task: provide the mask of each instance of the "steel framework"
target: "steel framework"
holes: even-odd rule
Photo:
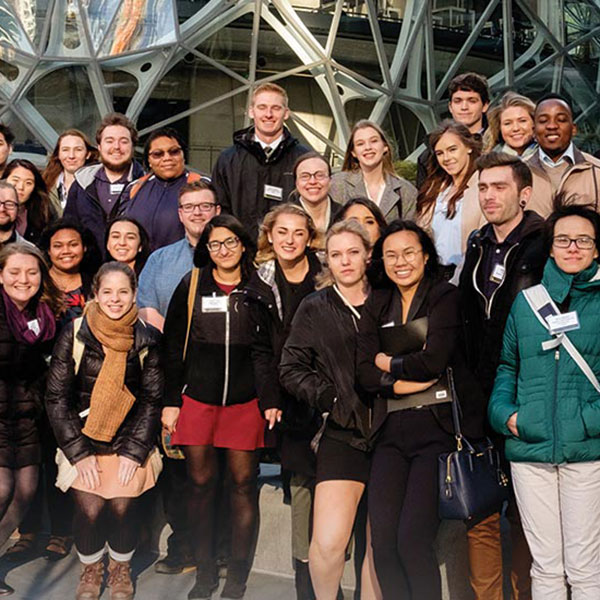
[[[92,104],[94,114],[100,115],[114,109],[109,73],[126,74],[135,84],[125,111],[135,121],[143,112],[153,90],[175,65],[190,56],[233,81],[232,89],[144,127],[142,135],[239,95],[247,99],[249,90],[258,82],[281,80],[295,75],[311,76],[327,101],[335,127],[324,132],[293,111],[292,118],[299,129],[313,135],[338,155],[346,144],[351,125],[347,111],[348,102],[359,99],[370,102],[370,118],[381,124],[394,104],[409,109],[427,132],[443,114],[448,83],[476,54],[479,61],[487,59],[475,50],[482,40],[489,42],[487,64],[494,67],[488,78],[495,94],[509,87],[534,94],[550,90],[569,94],[575,102],[579,126],[589,140],[600,133],[597,115],[600,99],[600,0],[532,0],[450,1],[422,0],[333,2],[276,0],[56,0],[0,0],[0,119],[23,124],[47,150],[53,147],[60,131],[36,104],[35,86],[56,70],[77,68],[86,74],[90,93],[79,101]],[[247,69],[242,72],[204,50],[203,43],[244,16],[251,27]],[[343,24],[354,18],[367,25],[376,61],[372,77],[358,70],[333,51]],[[278,35],[280,41],[298,60],[283,71],[271,73],[260,70],[259,35],[265,24]],[[329,32],[318,36],[309,28],[307,16],[325,18]],[[407,143],[405,131],[394,132],[405,137],[403,147],[414,150],[419,144],[416,133]],[[441,45],[450,56],[441,73],[438,62]],[[458,46],[445,43],[457,31],[463,33]],[[70,90],[57,90],[57,102]]]

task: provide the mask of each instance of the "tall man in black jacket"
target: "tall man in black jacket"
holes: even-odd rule
[[[493,152],[478,158],[480,207],[488,223],[469,237],[459,285],[462,291],[467,357],[471,371],[476,375],[488,399],[491,393],[501,352],[505,324],[515,297],[523,289],[540,282],[546,257],[543,245],[543,219],[533,211],[524,210],[532,191],[532,176],[529,167],[518,158]],[[468,533],[471,583],[477,600],[502,600],[502,554],[500,534],[500,514],[496,513],[470,528]],[[514,600],[527,600],[531,598],[531,581],[529,575],[531,559],[513,499],[506,514],[511,524],[512,552],[511,582]]]
[[[257,239],[258,227],[265,214],[278,203],[285,202],[295,187],[292,169],[297,158],[310,150],[294,138],[284,124],[289,116],[287,92],[277,84],[267,83],[260,85],[253,91],[249,114],[254,123],[251,127],[235,132],[233,138],[234,144],[221,153],[213,169],[212,179],[217,192],[218,201],[224,213],[231,213],[241,221],[252,236]]]

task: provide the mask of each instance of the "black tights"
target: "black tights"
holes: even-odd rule
[[[134,550],[137,540],[138,529],[137,510],[138,498],[116,498],[108,500],[92,493],[72,489],[71,492],[74,500],[75,510],[73,525],[76,547],[81,555],[92,555],[102,550],[106,542],[114,552],[126,554]]]
[[[0,467],[0,545],[4,544],[13,531],[17,528],[24,516],[36,492],[39,474],[39,465],[30,465],[17,469],[12,469],[5,467]]]
[[[188,493],[187,508],[195,559],[197,563],[213,561],[214,557],[215,496],[219,474],[217,452],[213,446],[184,446],[188,477]],[[258,514],[257,472],[258,452],[226,449],[226,455],[230,478],[231,526],[232,530],[231,547],[231,559],[249,561],[254,538]]]

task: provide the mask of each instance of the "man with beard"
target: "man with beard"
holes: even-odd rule
[[[529,208],[545,218],[553,211],[553,198],[560,193],[568,200],[581,204],[590,204],[600,213],[600,160],[587,153],[582,152],[573,144],[572,139],[577,130],[573,117],[572,107],[565,98],[557,94],[548,94],[538,102],[534,115],[534,134],[540,148],[527,162],[533,174],[533,190]]]
[[[125,190],[129,183],[143,175],[143,170],[133,159],[134,145],[137,140],[137,131],[134,125],[124,114],[112,113],[105,116],[97,129],[96,138],[101,163],[81,168],[75,175],[75,180],[70,188],[64,213],[64,217],[71,217],[92,231],[100,248],[104,248],[104,242],[107,223],[122,212],[122,201],[125,196]]]
[[[16,222],[18,211],[18,202],[17,193],[12,184],[0,179],[0,249],[9,243],[18,242],[25,242],[24,238],[16,231]]]

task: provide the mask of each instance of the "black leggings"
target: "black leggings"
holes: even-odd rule
[[[441,581],[434,545],[439,525],[438,510],[438,454],[452,449],[453,438],[440,429],[429,409],[397,411],[389,415],[377,442],[373,455],[368,490],[368,508],[371,526],[375,566],[384,600],[441,600]]]
[[[17,528],[24,516],[35,494],[38,482],[39,470],[38,465],[31,465],[16,469],[0,467],[0,545],[4,544],[13,531]]]
[[[93,493],[72,489],[71,493],[74,501],[75,511],[73,526],[76,548],[81,555],[92,555],[102,550],[107,542],[112,550],[119,553],[126,554],[134,550],[137,542],[138,527],[137,510],[138,498],[116,498],[107,500]]]
[[[215,507],[215,497],[219,475],[217,451],[213,446],[184,446],[188,477],[187,509],[195,560],[200,564],[214,561]],[[258,515],[257,468],[259,455],[258,451],[247,451],[226,449],[227,466],[230,474],[230,481],[228,487],[230,491],[231,519],[231,559],[249,561],[253,545]]]

